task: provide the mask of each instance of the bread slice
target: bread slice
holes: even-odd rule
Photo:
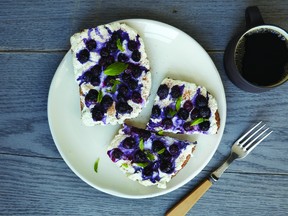
[[[98,26],[94,28],[86,29],[81,32],[75,34],[70,38],[75,77],[76,81],[79,85],[81,112],[82,119],[84,124],[90,126],[101,124],[102,125],[110,124],[114,125],[123,123],[125,119],[137,117],[147,102],[151,87],[151,76],[149,63],[145,49],[143,40],[135,30],[124,23],[115,22],[108,24]]]
[[[107,154],[113,162],[119,167],[121,171],[127,175],[129,179],[136,181],[145,186],[157,185],[160,188],[166,188],[166,183],[170,181],[172,177],[176,175],[185,166],[192,155],[196,142],[192,143],[192,142],[178,140],[167,136],[161,136],[149,131],[124,124],[112,141],[108,148]]]
[[[196,85],[196,84],[169,78],[165,78],[159,87],[154,102],[150,119],[147,125],[147,129],[153,131],[158,131],[169,132],[179,134],[193,134],[197,133],[206,134],[216,134],[220,126],[220,119],[218,111],[218,106],[215,98],[209,93],[205,87]]]

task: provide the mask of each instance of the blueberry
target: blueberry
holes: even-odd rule
[[[131,72],[133,77],[135,78],[139,78],[141,76],[142,72],[141,68],[136,66],[132,68],[132,72]]]
[[[137,131],[139,136],[145,140],[145,141],[148,140],[151,136],[151,132],[150,131],[143,129],[139,129],[138,127],[138,131]]]
[[[134,50],[132,53],[132,56],[131,57],[133,61],[138,62],[139,62],[141,58],[141,54],[138,50]]]
[[[168,86],[165,84],[161,84],[163,85],[160,85],[157,91],[157,94],[161,100],[166,98],[168,96],[169,90]]]
[[[170,153],[166,148],[165,151],[161,154],[159,154],[159,157],[161,161],[171,161],[172,157],[172,155]]]
[[[211,114],[211,112],[210,108],[206,107],[201,107],[200,109],[199,107],[199,112],[201,117],[205,118],[209,118]]]
[[[83,64],[84,63],[88,61],[90,57],[90,54],[88,50],[86,49],[81,50],[77,55],[76,55],[79,62]]]
[[[118,38],[119,40],[121,36],[120,35],[118,31],[117,32],[113,32],[111,36],[111,39],[110,40],[114,42],[118,40]]]
[[[189,131],[193,130],[193,126],[191,126],[191,122],[189,121],[190,122],[185,122],[183,125],[183,127],[185,131]]]
[[[136,41],[132,40],[131,40],[129,41],[128,42],[128,49],[132,51],[137,50],[138,49],[138,45]]]
[[[101,72],[101,66],[100,65],[96,65],[94,66],[90,69],[91,73],[95,76],[100,76]]]
[[[125,102],[125,104],[128,99],[129,101],[129,95],[121,94],[123,93],[118,93],[116,99],[117,97],[117,101],[120,102]]]
[[[87,71],[83,74],[82,79],[83,81],[87,83],[90,82],[93,76],[94,75],[90,72],[92,71]]]
[[[134,154],[134,162],[138,163],[142,163],[147,161],[147,158],[144,152],[140,150],[137,150]]]
[[[100,82],[101,82],[99,77],[95,76],[93,76],[90,81],[90,83],[94,86],[99,86]]]
[[[119,159],[123,156],[123,152],[118,148],[114,148],[112,151],[112,160],[115,161],[115,159]]]
[[[140,93],[138,92],[133,92],[132,95],[132,101],[139,104],[142,103],[142,98]]]
[[[152,143],[152,151],[154,152],[158,152],[164,148],[165,148],[165,147],[164,143],[160,140],[154,140]]]
[[[210,127],[210,122],[209,121],[205,121],[199,124],[199,126],[200,130],[204,131],[208,131]]]
[[[173,123],[171,119],[167,118],[165,119],[163,119],[162,122],[164,128],[167,129],[171,128],[173,125]]]
[[[134,110],[133,109],[127,102],[120,102],[116,103],[116,111],[120,114],[130,113]]]
[[[161,114],[161,110],[159,106],[158,105],[154,105],[152,109],[152,112],[151,117],[154,118],[158,118]]]
[[[176,113],[176,111],[175,111],[170,107],[165,107],[164,109],[164,113],[165,117],[169,118],[173,118]]]
[[[180,108],[177,114],[180,119],[185,120],[189,117],[189,113],[186,109],[182,108]]]
[[[135,80],[131,78],[127,81],[127,83],[128,87],[132,90],[135,90],[138,86],[138,82]]]
[[[104,85],[108,87],[109,87],[113,86],[114,80],[115,82],[115,77],[113,76],[107,76],[104,81]]]
[[[123,82],[128,83],[130,81],[131,77],[130,75],[126,73],[122,73],[122,76],[121,77]]]
[[[107,57],[101,57],[101,59],[99,61],[99,65],[104,66],[102,67],[106,67],[110,65],[115,62],[114,57],[110,55]]]
[[[101,121],[103,119],[104,115],[104,111],[103,111],[102,107],[95,105],[92,109],[92,117],[94,121]]]
[[[120,53],[117,58],[118,58],[118,61],[121,62],[126,62],[130,59],[123,53]]]
[[[112,96],[110,96],[106,94],[107,95],[104,95],[101,101],[101,103],[100,103],[104,110],[106,110],[110,107],[111,107],[113,103],[113,99],[110,97]]]
[[[178,145],[174,143],[175,144],[173,144],[169,147],[169,151],[172,155],[176,155],[179,151],[179,149]]]
[[[91,89],[85,97],[85,103],[88,108],[91,104],[95,104],[97,101],[98,95],[98,91],[94,89]]]
[[[194,108],[191,113],[190,116],[192,121],[193,120],[194,120],[200,117],[201,117],[199,111],[199,109],[195,108]]]
[[[136,142],[134,138],[130,137],[126,137],[122,142],[123,147],[127,149],[132,149],[136,144]]]
[[[91,39],[87,40],[85,44],[86,44],[86,48],[90,51],[96,49],[97,44],[95,40]]]
[[[162,161],[160,165],[160,170],[165,173],[172,173],[174,169],[173,166],[173,164],[169,161]]]
[[[120,85],[118,88],[118,93],[120,93],[124,95],[127,95],[129,92],[129,88],[128,90],[127,86],[123,85]]]
[[[153,163],[150,164],[144,168],[142,174],[143,172],[143,175],[148,177],[153,175]]]
[[[208,101],[207,101],[206,97],[203,96],[203,95],[199,95],[196,97],[195,104],[196,102],[196,106],[201,107],[207,106],[208,105]]]
[[[107,42],[106,46],[110,53],[111,52],[117,51],[118,47],[117,49],[116,41],[111,41]]]
[[[111,54],[110,53],[108,49],[109,48],[103,47],[100,52],[100,56],[103,57],[107,57]]]
[[[185,101],[185,103],[183,104],[183,108],[187,110],[189,112],[193,109],[193,105],[191,101],[189,100]]]
[[[177,85],[176,85],[172,87],[171,92],[171,97],[175,99],[180,97],[182,95],[180,87]]]

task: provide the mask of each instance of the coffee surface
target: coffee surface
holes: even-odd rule
[[[241,67],[241,72],[243,77],[248,81],[254,84],[261,86],[267,86],[275,84],[282,80],[284,76],[286,76],[288,72],[288,52],[287,43],[284,37],[278,34],[271,32],[263,32],[257,33],[247,34],[244,38],[244,50],[242,62]]]

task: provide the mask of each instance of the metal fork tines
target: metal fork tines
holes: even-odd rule
[[[229,157],[223,164],[222,166],[221,166],[210,175],[211,178],[214,182],[218,180],[219,178],[223,173],[235,159],[241,159],[245,157],[260,143],[272,133],[273,131],[269,130],[269,128],[264,124],[261,121],[258,123],[249,130],[239,138],[236,140],[232,147],[230,156]]]

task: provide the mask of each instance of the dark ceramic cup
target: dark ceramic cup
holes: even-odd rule
[[[243,90],[250,92],[263,92],[269,90],[286,82],[288,78],[288,50],[287,46],[288,42],[288,33],[283,29],[279,27],[273,25],[269,25],[265,24],[259,10],[257,6],[247,7],[245,14],[246,22],[246,29],[242,32],[234,37],[229,43],[225,51],[224,56],[224,65],[226,73],[231,81],[238,87]],[[257,34],[261,34],[265,33],[276,34],[284,44],[284,55],[282,52],[280,58],[284,60],[283,66],[280,72],[276,72],[273,67],[273,62],[271,67],[264,67],[262,74],[257,72],[254,75],[253,81],[247,79],[251,70],[248,70],[250,66],[253,67],[253,64],[259,64],[259,58],[256,62],[257,56],[252,54],[248,56],[248,42],[247,38],[253,36],[254,38],[256,33]],[[256,47],[256,45],[259,41],[256,37],[256,41],[252,42],[252,46]],[[263,82],[259,80],[264,79],[265,75],[269,81]],[[277,62],[278,56],[277,58],[274,53],[271,57],[275,57]],[[265,58],[262,62],[260,58],[261,65],[262,63],[266,63]],[[273,45],[270,47],[274,47]],[[255,36],[258,37],[259,35]]]

